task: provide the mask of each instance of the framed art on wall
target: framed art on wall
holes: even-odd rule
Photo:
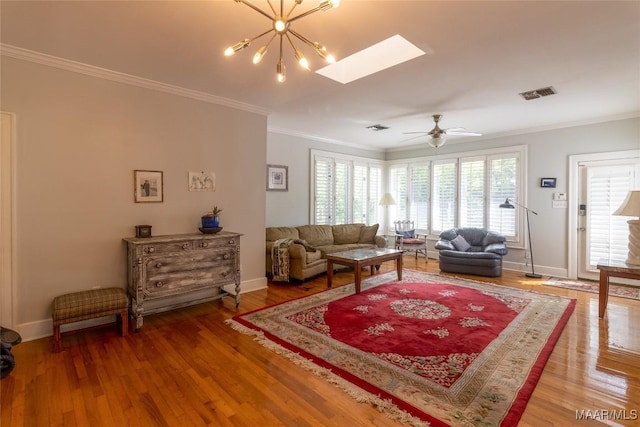
[[[267,165],[267,191],[288,191],[288,167],[280,165]]]
[[[134,199],[136,203],[163,202],[163,171],[138,170],[134,170]]]
[[[557,187],[556,186],[556,178],[541,178],[540,183],[540,187],[553,188]]]
[[[189,191],[215,191],[216,189],[215,174],[212,172],[206,172],[203,171],[199,172],[189,172]]]

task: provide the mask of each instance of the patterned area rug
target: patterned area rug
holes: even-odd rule
[[[598,294],[599,292],[599,283],[594,281],[578,280],[573,280],[552,277],[543,284],[546,285],[568,289],[593,293]],[[636,286],[629,286],[613,284],[610,284],[609,289],[609,295],[619,297],[640,300],[640,287]]]
[[[361,294],[356,295],[352,284],[237,316],[226,321],[236,330],[254,336],[262,344],[341,387],[358,400],[375,405],[389,416],[413,426],[512,426],[517,424],[555,344],[575,306],[575,300],[484,283],[405,270],[399,283],[394,272],[376,275],[363,281]]]

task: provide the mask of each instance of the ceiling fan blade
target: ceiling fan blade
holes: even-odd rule
[[[482,134],[480,133],[475,132],[459,131],[454,131],[448,130],[445,133],[448,135],[461,136],[482,136]]]
[[[429,131],[416,131],[412,132],[403,132],[403,134],[428,134],[431,132]]]

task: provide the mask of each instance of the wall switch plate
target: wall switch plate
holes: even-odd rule
[[[553,193],[553,200],[556,201],[566,201],[567,199],[567,194],[565,193]]]

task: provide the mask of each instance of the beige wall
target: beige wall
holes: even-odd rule
[[[100,286],[126,286],[125,248],[121,238],[134,235],[135,224],[150,224],[154,235],[197,232],[200,215],[216,205],[224,209],[220,223],[225,229],[244,233],[241,242],[241,266],[244,289],[266,286],[264,275],[264,228],[266,141],[266,116],[130,85],[119,83],[16,59],[2,57],[1,109],[16,114],[15,195],[16,228],[14,324],[27,338],[50,333],[50,304],[55,295]],[[160,170],[164,172],[164,203],[136,204],[133,199],[133,169]],[[217,191],[203,193],[187,191],[188,171],[212,171],[216,173]]]

